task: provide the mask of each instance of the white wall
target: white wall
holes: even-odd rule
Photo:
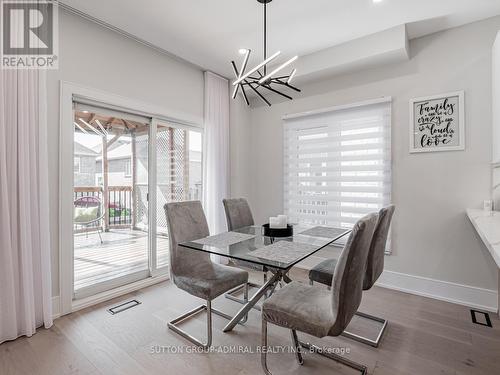
[[[203,73],[198,69],[190,65],[171,58],[88,21],[61,10],[59,21],[60,54],[59,71],[49,72],[48,83],[49,136],[49,159],[51,167],[49,178],[50,188],[50,204],[52,253],[53,295],[59,295],[58,253],[59,249],[59,210],[59,111],[59,81],[63,80],[106,91],[165,108],[166,114],[171,108],[176,114],[182,113],[202,119],[203,113]]]
[[[262,223],[270,216],[283,211],[282,154],[283,145],[281,117],[285,114],[327,107],[385,96],[393,96],[392,139],[393,161],[393,200],[397,207],[393,228],[393,255],[386,258],[386,269],[393,271],[482,288],[497,290],[497,277],[495,265],[465,216],[465,208],[482,206],[482,201],[490,196],[491,126],[491,49],[496,34],[500,27],[500,16],[410,41],[411,61],[334,78],[302,87],[303,93],[296,100],[252,109],[250,115],[250,135],[239,137],[240,145],[233,145],[233,159],[246,160],[248,173],[244,178],[244,185],[238,177],[232,181],[239,195],[248,196],[257,220]],[[408,128],[409,124],[409,102],[411,98],[465,89],[466,115],[466,150],[459,152],[409,154]],[[248,150],[250,155],[240,155]]]
[[[493,128],[492,127],[493,140],[492,161],[496,163],[500,162],[500,32],[497,34],[492,52],[492,103],[494,103],[492,110],[492,120]]]

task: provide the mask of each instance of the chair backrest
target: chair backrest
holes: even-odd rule
[[[202,238],[209,235],[209,230],[206,218],[200,201],[187,201],[183,202],[166,203],[164,207],[166,215],[169,237],[170,251],[170,261],[171,273],[174,277],[175,283],[175,276],[180,276],[186,274],[193,266],[203,262],[210,262],[210,256],[208,253],[177,246],[183,242],[190,241]]]
[[[369,249],[375,227],[379,216],[376,212],[362,217],[354,226],[335,268],[332,281],[332,311],[335,319],[335,323],[330,330],[330,335],[335,336],[340,335],[348,325],[359,306],[361,301],[363,289],[363,282]]]
[[[244,227],[254,225],[254,221],[252,213],[249,205],[246,199],[242,198],[238,198],[234,199],[223,199],[223,203],[226,215],[227,226],[229,231],[230,231]]]
[[[89,218],[88,216],[82,217],[82,222],[88,222],[94,220],[98,220],[102,216],[104,211],[103,206],[101,199],[95,196],[83,196],[78,198],[74,201],[75,215],[75,222],[78,222],[77,216],[79,214],[76,209],[83,209],[97,207],[97,211],[93,216]]]
[[[394,204],[383,208],[379,212],[379,218],[375,229],[368,256],[366,272],[363,283],[363,290],[369,290],[375,283],[383,271],[384,267],[385,251],[390,227],[395,208]]]
[[[74,206],[77,207],[82,207],[86,208],[91,207],[96,207],[101,205],[101,201],[98,197],[94,196],[84,196],[77,198],[74,202]]]

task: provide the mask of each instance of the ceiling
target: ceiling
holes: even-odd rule
[[[114,26],[205,69],[211,70],[227,77],[233,77],[230,60],[241,61],[238,48],[251,48],[254,52],[252,65],[262,59],[262,40],[263,12],[262,5],[255,0],[147,0],[135,1],[113,0],[61,0],[64,4]],[[408,24],[409,38],[416,37],[500,14],[500,0],[383,0],[377,4],[370,0],[274,0],[268,6],[268,55],[280,49],[284,56],[305,55],[402,24]]]

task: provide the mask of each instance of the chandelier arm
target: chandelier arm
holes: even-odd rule
[[[232,98],[235,99],[239,90],[240,85],[237,85],[234,89],[233,91]]]
[[[239,77],[239,73],[235,63],[234,61],[231,61],[232,66],[236,77],[237,78]],[[232,98],[235,99],[237,95],[239,88],[240,85],[236,85],[233,91],[233,94]]]
[[[285,94],[277,90],[272,88],[268,85],[261,85],[261,87],[262,87],[284,97],[288,99],[293,100],[293,98],[288,95]]]
[[[259,96],[261,100],[265,102],[268,106],[271,106],[271,103],[256,89],[253,85],[249,83],[250,88]]]
[[[234,72],[237,79],[239,77],[239,73],[235,63],[234,60],[232,61],[231,62],[233,69]]]
[[[242,66],[240,72],[239,76],[238,74],[238,79],[241,78],[241,77],[245,72],[249,58],[251,51],[250,49],[247,49]]]
[[[294,86],[287,83],[284,83],[285,86],[297,92],[301,92],[301,89],[298,88]]]
[[[277,79],[273,79],[274,83],[286,86],[287,87],[298,92],[301,92],[301,90],[290,84]]]
[[[248,106],[250,105],[248,98],[246,94],[245,89],[243,86],[244,85],[239,84],[241,85],[238,85],[238,87],[241,86],[242,91],[241,91],[245,101]]]

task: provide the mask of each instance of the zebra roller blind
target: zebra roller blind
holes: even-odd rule
[[[309,114],[284,117],[284,210],[292,222],[332,226],[350,228],[361,217],[390,203],[391,197],[391,104],[390,99],[383,99],[375,103],[346,106]]]

